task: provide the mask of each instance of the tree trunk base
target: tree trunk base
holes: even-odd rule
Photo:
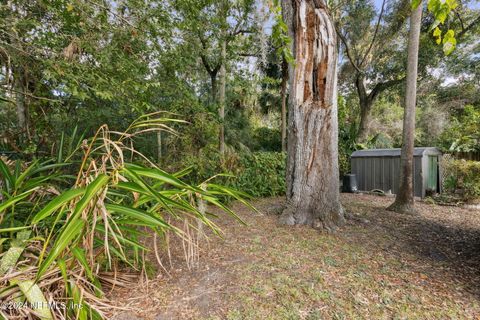
[[[345,225],[346,221],[344,215],[344,211],[342,207],[340,207],[340,212],[314,212],[313,214],[308,212],[308,209],[304,209],[291,205],[286,205],[278,220],[279,224],[291,226],[296,225],[306,225],[318,230],[324,231],[328,233],[333,233],[339,228]]]
[[[398,213],[410,215],[417,215],[418,213],[413,203],[406,203],[408,204],[402,203],[397,203],[396,200],[393,204],[388,207],[387,206],[387,210],[392,211]]]

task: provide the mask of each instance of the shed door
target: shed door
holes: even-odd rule
[[[437,191],[438,171],[438,157],[436,156],[428,156],[428,174],[427,189],[434,190],[435,192]]]

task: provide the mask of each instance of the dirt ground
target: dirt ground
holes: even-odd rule
[[[288,227],[278,225],[274,214],[258,214],[237,204],[233,207],[248,225],[244,226],[229,217],[220,216],[216,221],[225,232],[224,238],[213,237],[201,247],[199,267],[189,270],[184,263],[176,261],[169,277],[162,273],[147,282],[143,280],[131,288],[116,291],[113,296],[121,306],[131,308],[133,313],[120,314],[116,319],[143,319],[165,320],[170,319],[480,319],[480,210],[416,203],[420,213],[417,217],[401,215],[384,210],[394,199],[379,196],[342,194],[342,202],[347,211],[354,214],[354,219],[349,219],[346,226],[333,234],[325,234],[307,227]],[[283,201],[278,198],[257,200],[254,204],[262,213],[274,211]]]

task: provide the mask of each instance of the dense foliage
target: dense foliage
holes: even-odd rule
[[[476,152],[480,151],[480,108],[476,108],[471,105],[467,105],[459,114],[452,117],[449,127],[443,132],[442,137],[445,149],[452,152]]]
[[[446,179],[445,184],[446,191],[449,192],[461,195],[464,200],[471,200],[480,198],[480,162],[476,161],[458,160],[445,162]]]
[[[241,190],[250,196],[255,197],[279,196],[285,194],[286,158],[286,154],[279,152],[228,152],[222,160],[215,149],[208,152],[202,153],[197,157],[190,159],[192,168],[192,173],[186,177],[192,181],[202,181],[218,173],[224,173],[220,178],[223,184],[237,190]]]
[[[22,167],[20,160],[13,162],[0,161],[0,180],[3,201],[0,205],[0,251],[7,250],[0,260],[1,300],[11,300],[24,295],[35,311],[42,315],[42,319],[53,319],[52,312],[61,317],[85,319],[97,319],[106,317],[111,311],[104,291],[116,283],[115,274],[119,268],[145,269],[145,253],[152,249],[144,244],[149,233],[160,238],[162,248],[168,247],[168,234],[178,236],[189,248],[186,254],[187,262],[194,258],[196,250],[196,237],[203,236],[199,226],[204,225],[216,234],[221,232],[212,220],[207,205],[215,206],[235,217],[234,213],[221,203],[220,197],[232,197],[245,203],[238,191],[216,184],[213,178],[198,185],[187,184],[180,179],[190,172],[185,170],[172,174],[165,172],[132,148],[131,138],[150,130],[166,130],[165,124],[176,120],[145,116],[131,124],[125,132],[110,131],[107,126],[102,126],[92,138],[88,139],[62,162],[41,162],[37,160]],[[49,308],[39,302],[45,301],[45,296],[62,302],[67,297],[69,308]],[[30,308],[15,308],[5,311],[11,316],[25,316]],[[76,175],[68,175],[73,169]],[[162,261],[158,258],[159,265],[163,267]],[[82,308],[73,308],[74,304]]]

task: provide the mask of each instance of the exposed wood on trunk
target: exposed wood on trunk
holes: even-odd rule
[[[324,1],[316,0],[284,0],[282,4],[286,22],[293,40],[293,52],[296,64],[290,66],[289,78],[290,86],[288,122],[289,131],[288,140],[287,181],[287,206],[281,216],[281,222],[289,225],[304,224],[323,229],[330,230],[343,223],[344,219],[339,197],[338,148],[337,97],[337,62],[336,33]]]
[[[407,81],[406,86],[404,115],[403,128],[403,144],[401,152],[400,171],[400,181],[399,190],[396,196],[395,201],[388,209],[403,213],[414,213],[413,176],[413,164],[415,121],[416,92],[417,88],[418,58],[422,11],[423,7],[421,1],[417,8],[413,10],[410,20],[410,27],[408,45]]]

